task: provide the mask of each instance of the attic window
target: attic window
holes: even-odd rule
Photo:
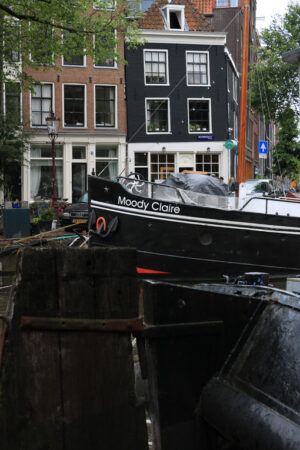
[[[184,30],[185,19],[184,18],[184,5],[174,5],[170,4],[162,8],[162,13],[164,18],[166,29],[173,30]]]
[[[181,29],[182,27],[180,23],[181,16],[180,11],[170,11],[169,16],[170,14],[170,28],[173,29]]]

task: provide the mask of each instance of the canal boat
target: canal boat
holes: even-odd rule
[[[152,183],[129,177],[119,177],[115,181],[90,175],[89,180],[89,228],[91,229],[90,246],[97,246],[134,247],[137,251],[137,272],[143,274],[179,278],[205,279],[254,271],[266,272],[272,275],[283,275],[300,274],[300,204],[297,200],[266,195],[252,196],[242,208],[235,207],[233,195],[218,195],[204,194],[162,184]]]
[[[232,196],[210,195],[136,179],[119,177],[114,181],[90,175],[88,188],[89,196],[89,225],[94,227],[89,242],[91,246],[106,245],[135,247],[137,251],[137,271],[144,275],[202,279],[253,271],[267,272],[273,275],[281,275],[300,274],[300,203],[298,199],[276,198],[272,195],[252,195],[245,204],[236,206]],[[246,181],[245,143],[246,137],[249,36],[249,16],[250,0],[245,0],[244,8],[239,130],[237,170],[237,181],[240,188],[244,186]]]

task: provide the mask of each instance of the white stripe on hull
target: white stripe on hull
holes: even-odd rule
[[[112,212],[118,212],[123,214],[137,217],[178,223],[179,224],[183,224],[207,226],[217,228],[236,229],[241,230],[262,232],[300,236],[300,228],[296,227],[290,227],[278,225],[252,223],[246,222],[229,221],[225,220],[200,218],[190,216],[165,214],[164,213],[141,210],[135,210],[128,207],[91,200],[91,207],[93,208],[100,209]]]

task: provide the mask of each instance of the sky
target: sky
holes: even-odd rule
[[[256,27],[259,31],[263,28],[267,28],[268,24],[270,24],[273,16],[277,14],[283,15],[286,11],[287,6],[290,1],[288,0],[257,0],[257,4],[256,15],[257,18],[265,18],[260,20],[257,19],[256,23]]]

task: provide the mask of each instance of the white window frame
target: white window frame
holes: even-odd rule
[[[62,107],[63,127],[65,129],[86,129],[87,127],[87,91],[86,84],[82,83],[63,83],[62,86]],[[65,104],[64,87],[67,86],[72,86],[84,86],[84,124],[85,125],[76,127],[77,126],[65,126]]]
[[[113,84],[108,84],[98,83],[94,85],[94,128],[97,129],[107,130],[112,129],[116,129],[118,128],[118,124],[117,120],[118,116],[118,110],[117,112],[118,103],[117,98],[118,100],[118,86]],[[114,116],[115,125],[113,126],[97,126],[96,121],[96,88],[97,86],[104,87],[114,87],[115,93],[114,105],[115,111],[115,118]]]
[[[96,65],[94,60],[93,66],[94,68],[99,69],[117,69],[117,63],[115,58],[113,58],[114,64],[110,66],[106,65]],[[93,43],[95,49],[96,40],[96,37],[94,34],[93,39]],[[117,33],[116,29],[115,31],[115,35]]]
[[[221,161],[221,155],[220,153],[212,152],[200,152],[200,151],[195,153],[195,170],[198,170],[197,165],[197,156],[201,155],[202,156],[209,156],[212,161],[212,159],[213,156],[217,156],[218,158],[218,172],[215,174],[219,176],[220,175]],[[213,163],[210,160],[210,165],[211,167]],[[211,171],[210,171],[209,173],[216,173]],[[205,169],[204,172],[206,172]],[[204,170],[204,167],[203,168]]]
[[[64,63],[64,57],[62,57],[62,66],[68,68],[86,68],[86,55],[82,55],[83,57],[83,65],[79,65],[67,64]]]
[[[184,31],[185,25],[185,17],[184,13],[185,7],[184,5],[176,5],[172,4],[174,5],[167,5],[160,9],[163,13],[164,18],[166,22],[167,29],[171,30]],[[180,25],[180,28],[171,28],[170,21],[170,14],[175,12],[178,17],[178,21]]]
[[[168,54],[168,50],[164,49],[148,49],[148,48],[143,50],[143,54],[144,74],[144,81],[145,85],[154,86],[169,86],[169,71]],[[165,61],[166,71],[166,82],[164,83],[147,83],[146,81],[146,77],[145,62],[146,64],[145,56],[147,52],[152,52],[165,53],[166,57],[166,63]]]
[[[43,125],[34,125],[32,122],[32,93],[30,93],[30,127],[33,128],[42,128],[46,129],[47,128],[47,124]],[[52,111],[55,111],[55,83],[46,81],[39,84],[43,85],[47,85],[48,84],[52,86]]]
[[[187,86],[207,86],[207,87],[211,86],[210,79],[210,65],[209,52],[207,51],[188,50],[185,52],[186,68],[186,82]],[[187,57],[189,53],[194,54],[206,54],[207,56],[207,84],[197,83],[189,83],[188,80],[188,57]]]
[[[99,142],[95,144],[95,170],[98,162],[107,162],[108,164],[111,162],[116,162],[117,164],[117,173],[119,173],[119,164],[120,152],[119,145],[117,144],[103,144]],[[97,156],[97,147],[99,148],[104,147],[102,148],[109,147],[111,146],[116,148],[116,156],[110,157],[111,156],[101,157]],[[98,176],[97,172],[96,170],[96,176],[97,174]]]
[[[212,119],[211,102],[211,98],[202,98],[196,97],[198,98],[187,98],[187,107],[188,127],[188,133],[191,134],[211,134],[212,132]],[[192,101],[208,101],[209,107],[209,130],[205,131],[201,130],[190,131],[190,113],[189,102]]]
[[[167,134],[171,134],[171,130],[170,111],[170,98],[168,97],[146,97],[145,100],[145,115],[146,121],[145,119],[146,133],[148,135],[152,135]],[[164,132],[165,131],[157,131],[149,132],[148,130],[147,111],[147,102],[150,101],[167,101],[168,107],[168,131]]]
[[[30,182],[29,191],[30,200],[35,202],[35,197],[31,197],[31,170],[32,166],[31,165],[31,161],[52,161],[52,157],[50,156],[45,157],[39,156],[31,156],[31,148],[35,148],[46,147],[50,149],[51,152],[51,143],[37,142],[31,142],[29,148],[29,158],[30,162],[29,175]],[[59,146],[62,150],[62,156],[57,156],[57,154],[56,153],[55,158],[56,164],[58,161],[62,161],[62,198],[64,195],[64,191],[66,182],[64,176],[64,163],[65,165],[64,156],[64,145],[62,144],[58,144]]]
[[[98,6],[94,1],[93,8],[93,9],[98,10],[115,10],[116,3],[115,0],[110,1],[112,2],[107,2],[109,3],[105,6],[102,7]]]

